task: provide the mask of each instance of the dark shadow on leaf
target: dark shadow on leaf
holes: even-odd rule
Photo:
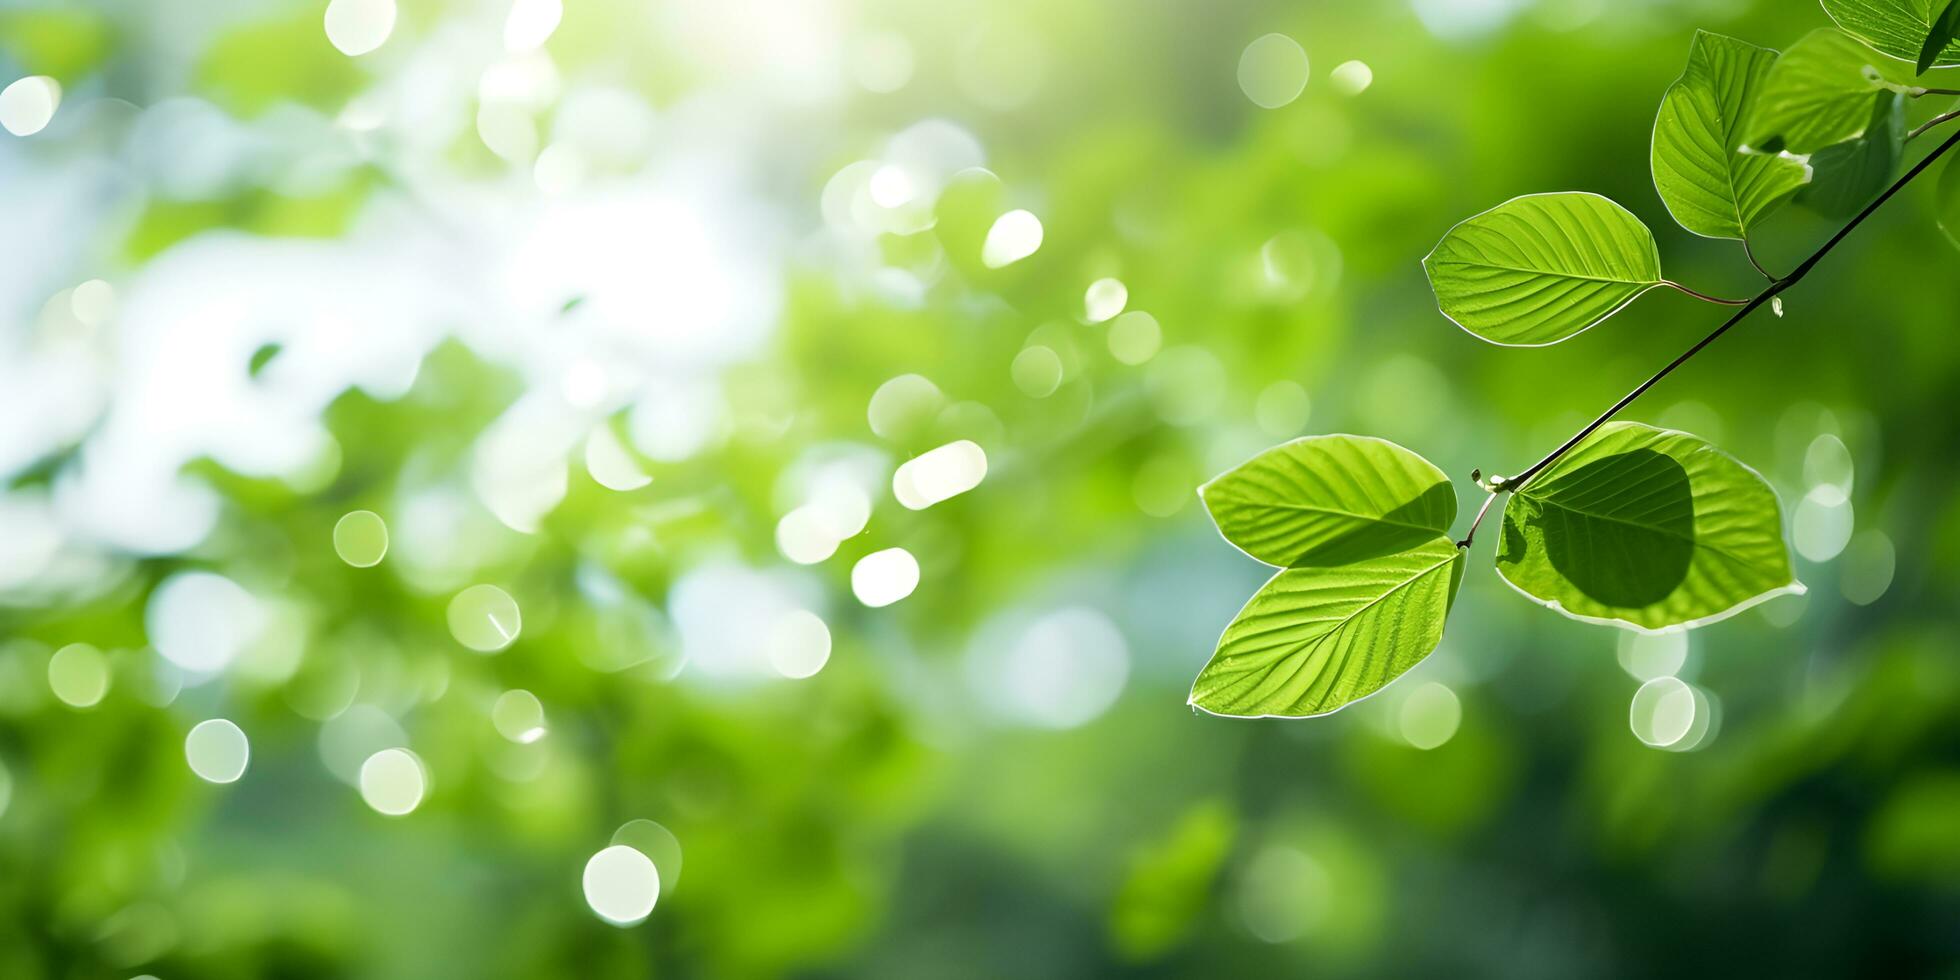
[[[1446,534],[1448,518],[1453,512],[1455,497],[1453,485],[1445,481],[1432,485],[1414,499],[1386,513],[1380,519],[1318,544],[1311,551],[1292,562],[1290,567],[1334,567],[1405,551]]]
[[[1541,529],[1547,556],[1554,568],[1587,596],[1611,606],[1636,609],[1665,599],[1684,581],[1694,553],[1694,502],[1688,475],[1679,462],[1664,454],[1641,448],[1588,463],[1542,487],[1529,488],[1528,494],[1540,506],[1536,521]]]

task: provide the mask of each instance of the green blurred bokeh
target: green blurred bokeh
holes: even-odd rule
[[[506,38],[511,4],[402,1],[383,45],[353,57],[329,43],[324,3],[154,1],[0,11],[0,80],[47,74],[62,92],[47,129],[0,144],[0,409],[0,809],[0,976],[773,977],[1952,975],[1960,955],[1960,432],[1955,257],[1915,186],[1767,315],[1712,348],[1627,413],[1715,440],[1778,486],[1810,591],[1670,641],[1566,622],[1499,585],[1482,540],[1440,651],[1378,697],[1323,720],[1236,722],[1191,713],[1184,691],[1262,569],[1216,538],[1192,491],[1207,476],[1294,434],[1358,431],[1400,441],[1457,475],[1518,469],[1712,327],[1720,312],[1669,293],[1553,349],[1488,347],[1437,315],[1418,261],[1454,221],[1522,192],[1574,189],[1611,195],[1656,229],[1670,278],[1735,296],[1757,281],[1737,248],[1676,229],[1648,181],[1650,122],[1698,27],[1778,46],[1827,21],[1815,5],[1720,0],[1233,3],[574,0],[537,52]],[[581,872],[636,819],[672,834],[652,915],[621,928],[593,914]],[[778,527],[823,473],[869,474],[870,522],[807,567],[779,550]],[[988,455],[979,487],[918,511],[891,498],[893,465],[962,438]],[[1668,749],[1643,744],[1628,717],[1642,680],[1672,674],[1699,692],[1694,734]],[[428,792],[411,814],[383,817],[353,784],[368,753],[400,744],[422,760]],[[1241,85],[1241,55],[1269,32],[1296,40],[1308,62],[1304,92],[1269,110]],[[458,642],[450,599],[471,584],[498,585],[522,612],[516,640],[486,656]],[[803,680],[767,670],[772,618],[794,606],[828,624],[830,659]],[[207,783],[185,761],[190,727],[222,716],[250,738],[243,778]],[[894,546],[917,557],[917,590],[877,609],[854,598],[852,564]],[[1788,208],[1753,243],[1766,266],[1789,269],[1835,226]],[[215,510],[113,492],[125,459],[161,459]],[[356,509],[382,515],[390,552],[364,569],[335,554],[334,526]],[[1039,217],[1039,249],[998,269],[981,260],[990,227],[1010,208]],[[651,482],[622,492],[597,483],[583,449],[600,429]],[[501,732],[492,708],[511,689],[536,695],[546,731]],[[159,587],[222,575],[243,597],[173,606]],[[168,628],[237,657],[201,674],[155,635]],[[48,666],[71,643],[104,652],[107,693],[80,708],[102,671]],[[873,393],[904,374],[929,378],[915,411],[874,406]],[[360,318],[402,296],[401,330]],[[319,430],[306,453],[254,443]]]

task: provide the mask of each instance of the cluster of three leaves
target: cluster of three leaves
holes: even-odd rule
[[[1299,439],[1267,451],[1205,485],[1200,494],[1225,538],[1254,558],[1280,568],[1229,624],[1190,693],[1192,705],[1222,715],[1299,717],[1327,713],[1373,693],[1429,655],[1439,643],[1468,555],[1447,536],[1456,516],[1455,491],[1442,471],[1413,452],[1380,439],[1333,434]],[[1497,565],[1502,578],[1525,595],[1575,618],[1647,629],[1689,626],[1723,617],[1771,595],[1796,589],[1773,490],[1752,470],[1693,436],[1633,423],[1610,423],[1514,493],[1505,508]]]
[[[1904,153],[1903,94],[1913,91],[1906,68],[1835,29],[1813,31],[1784,54],[1721,35],[1697,33],[1685,72],[1664,94],[1652,137],[1651,164],[1656,190],[1679,225],[1700,236],[1743,240],[1756,223],[1790,197],[1828,215],[1846,216],[1884,188]],[[1451,230],[1424,262],[1443,313],[1470,332],[1493,343],[1537,347],[1562,341],[1605,319],[1665,281],[1653,233],[1636,217],[1604,196],[1569,192],[1523,196],[1466,220]]]

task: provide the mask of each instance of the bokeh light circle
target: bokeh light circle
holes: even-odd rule
[[[247,769],[250,754],[249,739],[235,723],[222,717],[201,721],[189,731],[185,740],[185,755],[190,768],[200,778],[213,784],[227,784],[237,781]]]
[[[583,892],[588,905],[595,914],[612,925],[627,926],[643,921],[655,908],[660,892],[660,876],[653,861],[635,848],[621,844],[613,844],[594,854],[585,865],[582,880]]]

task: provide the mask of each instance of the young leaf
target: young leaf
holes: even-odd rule
[[[1806,154],[1862,135],[1871,118],[1871,97],[1879,91],[1911,92],[1905,66],[1880,55],[1838,30],[1818,29],[1802,37],[1777,59],[1761,86],[1745,128],[1746,145],[1763,154],[1780,150]]]
[[[1941,20],[1941,0],[1822,0],[1823,9],[1839,27],[1887,55],[1907,61],[1917,61],[1929,43],[1936,19]],[[1920,71],[1932,66],[1960,65],[1960,46],[1949,33],[1934,55]]]
[[[1248,601],[1222,635],[1214,655],[1195,680],[1189,703],[1220,715],[1297,717],[1328,713],[1375,692],[1423,659],[1436,648],[1461,575],[1463,551],[1440,535],[1407,551],[1381,555],[1339,567],[1291,569],[1279,572]]]
[[[1338,565],[1408,549],[1447,532],[1456,515],[1456,498],[1446,474],[1420,456],[1393,443],[1370,437],[1332,435],[1301,438],[1273,448],[1204,484],[1198,491],[1223,536],[1251,557],[1281,567]]]
[[[1955,40],[1960,33],[1960,0],[1949,0],[1940,14],[1934,20],[1917,56],[1915,69],[1922,74],[1931,69],[1943,53]]]
[[[1573,618],[1652,630],[1698,625],[1720,619],[1775,594],[1804,589],[1794,577],[1784,540],[1777,497],[1760,475],[1697,437],[1635,423],[1614,421],[1514,492],[1505,509],[1497,565],[1500,575],[1517,590]]]
[[[1797,202],[1828,217],[1841,219],[1850,217],[1888,185],[1903,155],[1905,130],[1903,96],[1884,90],[1872,96],[1872,115],[1863,136],[1817,151],[1810,159],[1812,181],[1796,195]]]
[[[1956,248],[1960,248],[1960,163],[1955,163],[1960,157],[1955,157],[1948,160],[1936,185],[1935,192],[1937,223],[1949,240]]]
[[[1467,219],[1450,230],[1423,262],[1442,313],[1467,331],[1490,342],[1510,346],[1542,346],[1562,341],[1601,321],[1661,282],[1658,250],[1651,232],[1635,216],[1607,198],[1581,191],[1520,196]]]
[[[1652,137],[1651,164],[1655,187],[1673,217],[1685,229],[1703,237],[1742,239],[1754,222],[1803,185],[1808,175],[1802,163],[1781,155],[1739,153],[1742,118],[1776,59],[1776,51],[1705,31],[1695,34],[1685,72],[1664,94]]]

